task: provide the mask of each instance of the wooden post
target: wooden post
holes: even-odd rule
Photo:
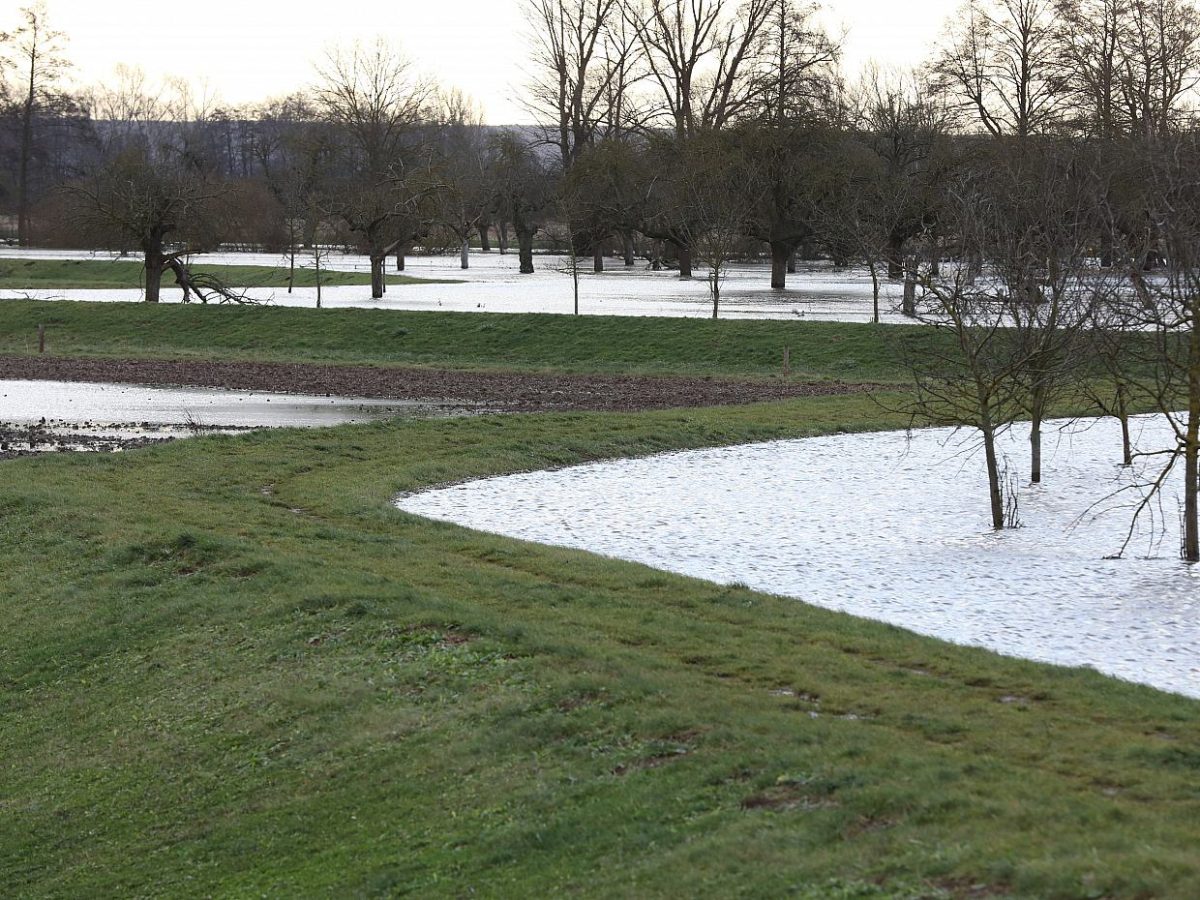
[[[45,345],[45,328],[44,324],[38,324],[38,350],[39,354],[44,353]]]
[[[783,374],[786,376],[790,375],[790,346],[785,346],[783,352]]]

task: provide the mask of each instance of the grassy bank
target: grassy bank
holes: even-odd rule
[[[143,264],[135,261],[85,260],[52,260],[0,259],[0,291],[86,289],[140,289],[144,282]],[[287,288],[289,274],[287,268],[250,265],[213,265],[202,263],[193,267],[193,272],[213,275],[229,286],[243,288]],[[321,284],[327,286],[370,285],[369,273],[321,271]],[[294,286],[299,287],[316,287],[316,270],[298,265],[294,275]],[[388,285],[427,283],[431,280],[389,273]],[[163,285],[166,289],[175,282],[169,273],[164,279]]]
[[[905,381],[907,377],[895,353],[895,337],[903,331],[931,340],[940,339],[928,329],[832,323],[617,317],[577,317],[557,315],[417,312],[359,309],[324,310],[268,307],[239,307],[13,301],[0,303],[0,353],[35,352],[37,324],[46,324],[48,352],[64,355],[223,359],[600,372],[633,372],[765,376],[781,373],[784,348],[790,348],[791,372],[798,377],[834,378],[852,381]]]
[[[867,398],[842,397],[757,407],[630,415],[581,415],[404,422],[318,431],[213,437],[113,457],[49,458],[4,463],[0,487],[1,708],[0,879],[19,895],[538,896],[1194,896],[1200,893],[1199,704],[1083,671],[1053,668],[962,648],[737,588],[724,588],[598,557],[485,536],[395,512],[393,493],[470,477],[620,455],[890,424]]]

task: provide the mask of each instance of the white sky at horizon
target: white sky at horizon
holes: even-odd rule
[[[472,96],[479,103],[489,124],[511,124],[530,121],[518,98],[529,68],[522,0],[344,0],[300,12],[295,4],[256,0],[205,0],[201,4],[171,5],[158,0],[46,0],[49,25],[67,34],[66,55],[74,65],[72,81],[82,85],[111,81],[117,64],[140,67],[153,85],[175,76],[230,105],[253,102],[298,91],[314,82],[314,66],[329,45],[382,37],[397,44],[425,73]],[[923,63],[934,37],[962,0],[827,0],[822,15],[833,35],[845,28],[844,69],[852,76],[869,60],[904,69]],[[0,12],[0,32],[16,25],[20,1]]]

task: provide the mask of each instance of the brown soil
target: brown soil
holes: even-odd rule
[[[281,363],[131,360],[32,356],[0,356],[0,379],[24,379],[105,382],[278,391],[307,394],[396,399],[467,402],[491,409],[518,412],[605,410],[624,411],[737,404],[800,397],[849,394],[888,389],[883,385],[793,381],[788,379],[743,380],[699,377],[482,372],[409,368]]]

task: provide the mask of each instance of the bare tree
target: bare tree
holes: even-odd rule
[[[21,92],[19,111],[20,121],[20,141],[17,178],[18,243],[23,247],[30,243],[30,171],[36,144],[36,127],[39,116],[52,109],[61,108],[66,98],[55,86],[69,64],[63,54],[64,34],[50,27],[45,3],[40,1],[19,11],[20,25],[11,32],[0,35],[0,42],[7,43],[7,51],[0,68],[13,68],[19,81]]]
[[[97,246],[136,247],[142,254],[145,278],[145,300],[152,303],[159,302],[162,278],[166,271],[172,271],[186,303],[194,296],[205,302],[214,297],[221,301],[249,302],[244,293],[232,290],[210,276],[192,273],[186,261],[190,254],[216,246],[223,217],[220,206],[224,185],[184,156],[150,158],[144,149],[130,148],[104,164],[88,177],[65,187],[74,204],[74,213]]]
[[[605,121],[620,118],[613,105],[624,100],[623,90],[614,99],[614,87],[629,80],[628,35],[616,28],[619,0],[524,0],[533,54],[533,80],[526,98],[528,108],[545,130],[547,142],[557,146],[563,171],[567,171],[586,147],[592,144]]]
[[[1200,77],[1200,19],[1194,6],[1175,0],[1061,0],[1058,10],[1061,22],[1059,36],[1076,122],[1083,132],[1107,137],[1136,135],[1145,138],[1165,135],[1179,128],[1187,111],[1183,104]]]
[[[1151,397],[1172,427],[1175,444],[1160,451],[1167,461],[1152,480],[1137,512],[1142,511],[1163,486],[1169,473],[1182,461],[1184,486],[1182,556],[1187,562],[1200,562],[1200,525],[1198,495],[1200,487],[1200,190],[1194,174],[1200,162],[1200,149],[1193,135],[1172,140],[1138,144],[1143,180],[1148,183],[1148,214],[1157,224],[1154,243],[1166,255],[1163,275],[1144,281],[1144,295],[1125,307],[1132,329],[1153,336],[1151,366],[1127,367],[1124,372],[1139,395]],[[1130,248],[1126,253],[1135,258],[1144,254],[1144,248]],[[1148,369],[1149,377],[1137,369]]]
[[[318,71],[319,81],[314,91],[319,110],[340,137],[340,175],[326,185],[324,207],[331,217],[339,219],[361,244],[370,259],[372,298],[381,299],[386,289],[384,269],[387,258],[400,246],[411,242],[425,214],[423,208],[435,189],[430,174],[428,123],[430,119],[428,105],[434,94],[433,83],[416,75],[408,59],[381,40],[369,46],[357,45],[331,49]]]
[[[753,71],[765,50],[763,35],[780,0],[745,0],[737,5],[716,0],[625,0],[622,6],[625,19],[635,29],[656,91],[659,108],[678,136],[692,135],[701,130],[722,129],[753,109],[766,86]]]
[[[1058,27],[1051,0],[970,0],[953,16],[932,66],[939,87],[970,111],[980,127],[994,136],[1009,134],[1023,137],[1051,130],[1060,119],[1066,94],[1066,70],[1058,53]]]

